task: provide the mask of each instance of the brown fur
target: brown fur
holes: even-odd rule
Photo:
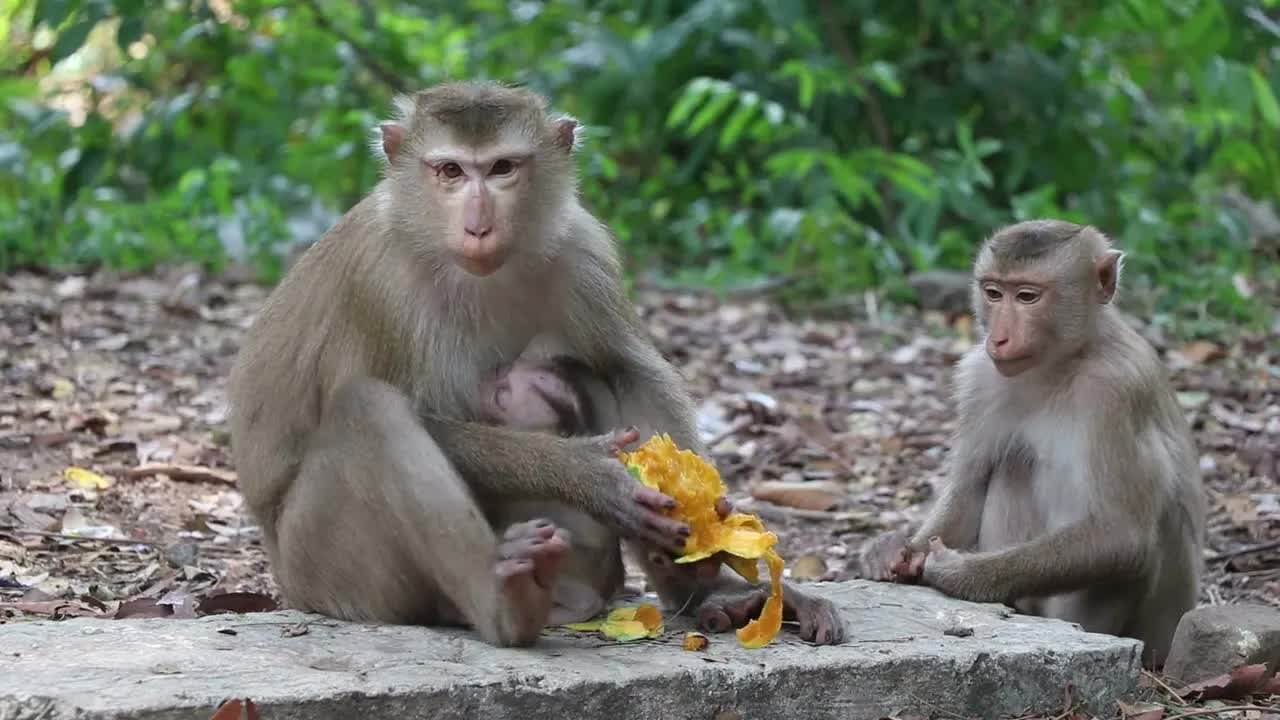
[[[918,579],[951,595],[972,600],[1012,603],[1022,611],[1078,622],[1087,630],[1143,639],[1147,665],[1162,665],[1179,618],[1196,604],[1205,526],[1205,506],[1191,434],[1156,353],[1119,315],[1111,303],[1118,282],[1121,256],[1098,230],[1059,221],[1035,221],[1003,229],[984,245],[975,264],[974,306],[988,339],[960,360],[957,374],[958,426],[953,440],[948,483],[923,525],[910,539],[899,533],[876,538],[863,549],[862,575],[876,579]],[[996,370],[990,321],[1007,305],[1010,334],[1025,336],[1030,359],[1021,367]],[[1013,296],[1023,285],[1044,293],[1036,302],[1021,302]],[[989,281],[1000,300],[990,301],[982,287]]]
[[[534,643],[552,609],[552,594],[571,542],[564,531],[540,520],[495,527],[487,520],[510,502],[549,501],[587,515],[613,533],[671,553],[681,548],[688,528],[663,514],[671,500],[638,484],[615,458],[615,435],[563,438],[476,423],[472,396],[488,373],[520,356],[535,337],[545,337],[610,384],[625,422],[638,428],[640,437],[667,431],[679,445],[699,451],[692,406],[680,374],[653,348],[622,288],[618,258],[610,234],[576,200],[573,161],[577,124],[569,118],[547,116],[540,98],[494,84],[454,83],[398,100],[399,117],[381,126],[385,178],[298,261],[264,304],[237,358],[230,380],[232,450],[247,506],[258,522],[280,589],[291,605],[341,618],[387,622],[470,625],[495,645]],[[655,578],[665,602],[679,606],[712,593],[701,580]],[[478,212],[493,225],[478,245],[471,219]],[[512,173],[489,172],[505,156],[519,162]],[[440,171],[446,162],[463,168],[452,178]]]

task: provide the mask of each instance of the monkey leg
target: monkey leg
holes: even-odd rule
[[[624,577],[620,545],[617,537],[589,516],[558,503],[542,501],[515,501],[501,504],[491,516],[494,528],[503,528],[536,518],[549,519],[562,531],[567,533],[570,547],[553,591],[553,601],[548,624],[555,625],[587,621],[599,614],[621,587]]]
[[[566,537],[549,521],[537,520],[510,525],[500,543],[465,483],[432,438],[418,423],[406,398],[389,385],[373,380],[355,380],[340,388],[312,439],[296,479],[280,510],[274,565],[282,590],[293,605],[337,617],[360,621],[470,625],[496,646],[532,644],[546,623],[558,571],[569,546]]]

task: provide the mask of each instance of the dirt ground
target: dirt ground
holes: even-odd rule
[[[77,615],[112,616],[139,597],[176,608],[223,592],[274,593],[256,531],[241,507],[227,448],[225,380],[240,339],[266,292],[262,287],[181,269],[136,276],[57,277],[20,274],[0,277],[0,608],[0,622]],[[972,340],[968,317],[910,313],[888,320],[792,321],[763,299],[722,301],[703,295],[641,292],[640,307],[660,347],[685,373],[700,404],[699,421],[712,440],[713,456],[741,508],[757,513],[781,536],[780,549],[795,580],[843,577],[859,542],[870,534],[918,519],[940,476],[953,417],[950,389],[951,366]],[[1222,343],[1171,343],[1146,331],[1166,360],[1197,439],[1210,512],[1202,603],[1262,602],[1280,607],[1280,336],[1249,336]]]

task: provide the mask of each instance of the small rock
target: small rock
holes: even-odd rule
[[[189,566],[196,566],[199,554],[199,548],[197,544],[188,542],[178,543],[167,548],[164,552],[165,560],[174,568],[181,568]]]
[[[1178,625],[1164,669],[1165,674],[1182,682],[1191,683],[1224,674],[1241,665],[1265,663],[1273,669],[1280,665],[1280,610],[1258,604],[1240,604],[1197,608],[1185,614]]]
[[[970,303],[970,292],[972,277],[968,271],[937,270],[912,273],[907,278],[907,282],[917,294],[922,309],[949,312],[962,312],[968,310]]]
[[[68,499],[65,494],[43,493],[33,493],[26,501],[27,507],[34,511],[47,514],[62,512],[66,510],[68,506]]]

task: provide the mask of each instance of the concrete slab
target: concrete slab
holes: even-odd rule
[[[494,649],[464,631],[348,624],[294,612],[209,617],[196,620],[150,619],[114,621],[85,619],[0,625],[0,718],[7,720],[67,719],[208,720],[222,699],[248,696],[260,706],[263,720],[461,719],[528,720],[544,717],[595,720],[699,718],[873,719],[895,712],[935,716],[986,717],[1060,709],[1066,685],[1095,712],[1114,710],[1114,699],[1135,690],[1140,667],[1140,642],[1081,632],[1068,623],[1015,615],[1000,606],[956,602],[926,589],[853,581],[809,586],[841,606],[853,639],[838,647],[806,646],[787,627],[771,647],[741,650],[731,634],[715,635],[707,652],[684,651],[680,645],[684,623],[669,622],[663,639],[643,643],[609,644],[595,636],[555,629],[533,649]],[[307,633],[292,637],[286,630],[308,619]]]

